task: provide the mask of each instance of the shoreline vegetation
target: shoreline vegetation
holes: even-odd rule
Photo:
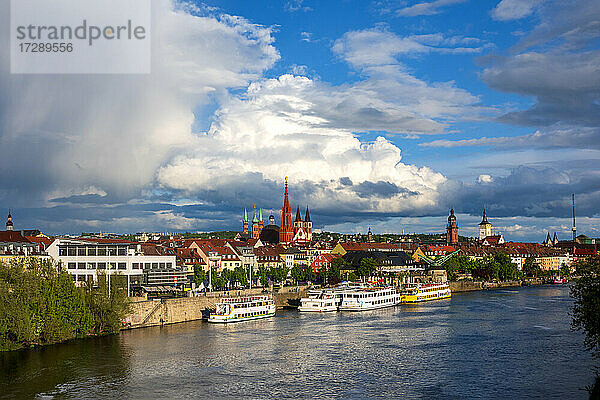
[[[85,282],[82,287],[77,287],[70,274],[55,262],[29,257],[6,264],[0,263],[0,352],[59,343],[73,339],[112,334],[119,332],[122,320],[130,310],[130,301],[127,296],[125,279],[117,275],[110,278],[110,287],[105,275],[99,274],[97,282]]]

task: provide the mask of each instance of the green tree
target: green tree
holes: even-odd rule
[[[194,271],[193,283],[195,283],[196,287],[200,287],[200,285],[204,282],[205,278],[205,273],[204,269],[202,265],[198,263],[195,263],[193,267]]]
[[[347,277],[348,281],[354,282],[358,280],[358,276],[353,272],[350,272]]]
[[[248,277],[244,268],[240,267],[235,267],[234,272],[233,270],[233,275],[235,282],[239,283],[241,286],[246,287],[248,286]]]
[[[376,260],[370,257],[367,257],[362,259],[356,271],[356,275],[357,275],[364,278],[372,276],[376,270],[377,266],[377,264]]]
[[[268,273],[269,273],[269,278],[275,283],[279,283],[283,282],[287,279],[288,273],[289,272],[287,267],[285,266],[281,266],[279,267],[271,268]]]
[[[304,279],[305,273],[303,268],[299,265],[294,265],[291,270],[290,272],[293,279],[297,282],[303,281]]]
[[[262,287],[267,287],[269,283],[269,275],[267,270],[264,266],[260,266],[257,271],[257,275],[259,278]]]
[[[570,289],[570,295],[574,300],[572,326],[573,330],[580,330],[584,332],[585,336],[584,342],[585,346],[596,358],[600,358],[600,255],[597,255],[581,261],[576,264],[576,268],[577,274],[581,276]],[[600,393],[600,377],[597,374],[594,386],[590,388],[590,398],[597,398]]]
[[[535,258],[531,257],[527,257],[523,266],[523,272],[525,276],[533,277],[537,277],[541,274],[541,269]]]
[[[567,265],[563,263],[560,268],[559,272],[560,272],[561,277],[570,277],[571,273],[570,270],[570,266]]]

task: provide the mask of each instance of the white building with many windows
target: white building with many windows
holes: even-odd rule
[[[128,288],[132,286],[174,285],[186,283],[187,279],[183,270],[176,268],[176,258],[175,253],[169,254],[162,253],[155,248],[132,242],[116,239],[83,239],[57,238],[47,249],[47,254],[54,259],[62,263],[69,273],[73,276],[75,281],[82,283],[90,279],[97,280],[98,271],[102,271],[108,275],[121,274],[127,278]]]

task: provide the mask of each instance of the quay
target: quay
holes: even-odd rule
[[[124,320],[123,329],[131,329],[172,324],[198,320],[202,319],[207,309],[214,309],[216,304],[221,298],[257,295],[264,294],[262,288],[253,289],[209,292],[202,296],[148,300],[144,298],[132,298],[131,312]],[[271,293],[278,310],[296,305],[302,297],[306,296],[308,286],[296,286],[292,287],[284,287],[275,292]]]

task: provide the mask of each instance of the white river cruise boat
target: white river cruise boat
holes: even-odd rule
[[[319,290],[312,290],[308,292],[308,297],[300,299],[301,304],[298,309],[301,312],[333,312],[338,311],[342,297],[342,293],[340,290],[328,289],[323,289]]]
[[[250,297],[226,298],[222,299],[221,302],[217,303],[215,312],[211,313],[207,322],[216,323],[229,323],[266,318],[274,316],[277,311],[271,296],[248,296]]]
[[[340,311],[361,311],[370,310],[394,306],[400,303],[400,296],[394,287],[367,287],[363,288],[351,289],[342,291],[342,301],[340,307]]]
[[[447,298],[451,298],[451,291],[448,284],[437,284],[407,284],[402,292],[401,303],[415,303]]]

